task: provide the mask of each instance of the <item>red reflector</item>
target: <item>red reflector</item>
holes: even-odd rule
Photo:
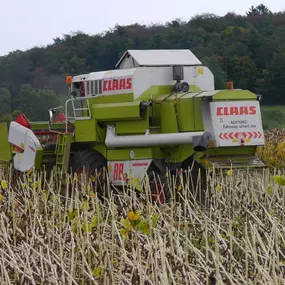
[[[31,126],[29,121],[25,115],[24,114],[20,114],[20,116],[19,114],[15,120],[15,122],[16,122],[23,126],[27,128],[30,128]]]

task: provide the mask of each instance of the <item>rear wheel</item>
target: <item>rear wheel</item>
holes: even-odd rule
[[[152,202],[153,202],[157,204],[163,204],[169,201],[171,196],[170,189],[165,176],[158,168],[153,165],[149,168],[149,169],[147,173],[149,182],[149,186]]]
[[[194,158],[194,156],[191,156],[182,163],[181,167],[183,174],[182,176],[184,185],[187,185],[191,193],[191,195],[195,201],[201,204],[202,205],[204,205],[206,200],[207,182],[207,172],[206,168],[197,162]]]
[[[85,182],[89,182],[89,179],[91,179],[92,187],[96,193],[103,195],[105,191],[106,187],[106,178],[105,180],[106,175],[107,163],[105,157],[100,153],[96,151],[87,149],[89,150],[77,151],[75,152],[70,162],[70,167],[73,174],[77,176],[79,186],[80,190],[83,185],[84,187],[84,183],[83,177],[86,177],[88,179]]]

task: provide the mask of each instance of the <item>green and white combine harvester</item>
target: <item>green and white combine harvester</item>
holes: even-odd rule
[[[256,157],[256,147],[264,144],[264,139],[259,102],[262,97],[247,90],[235,90],[232,83],[228,81],[226,90],[215,90],[213,73],[189,50],[128,50],[123,55],[113,70],[94,72],[66,78],[71,97],[63,107],[64,111],[54,120],[55,114],[60,107],[49,111],[50,120],[46,122],[30,122],[23,113],[8,125],[1,123],[0,160],[12,162],[16,171],[25,172],[30,170],[51,169],[55,166],[61,171],[81,173],[84,168],[90,176],[97,170],[107,169],[109,180],[114,186],[122,186],[129,182],[141,183],[147,173],[157,173],[163,182],[167,170],[174,174],[178,170],[192,170],[194,181],[198,170],[228,168],[264,167],[263,163]]]

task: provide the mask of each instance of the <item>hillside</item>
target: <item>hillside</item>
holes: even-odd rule
[[[27,51],[15,51],[6,56],[0,58],[0,119],[10,119],[23,110],[31,120],[39,120],[46,119],[47,109],[60,103],[67,96],[67,89],[65,83],[65,75],[70,75],[113,68],[118,59],[126,49],[189,48],[199,57],[204,64],[210,67],[216,78],[216,88],[224,88],[227,80],[232,80],[236,88],[248,89],[263,95],[262,105],[270,105],[285,104],[285,12],[273,13],[264,6],[260,5],[250,9],[245,16],[230,13],[222,17],[211,14],[197,16],[186,22],[177,20],[161,25],[146,26],[135,24],[128,26],[117,26],[113,29],[103,34],[89,35],[79,32],[54,39],[54,43],[46,47],[35,47]],[[284,113],[280,111],[277,115],[279,119],[285,117]]]

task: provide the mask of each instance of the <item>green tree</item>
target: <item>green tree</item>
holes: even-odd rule
[[[264,102],[268,104],[273,104],[277,105],[281,104],[285,104],[285,91],[284,93],[285,87],[285,50],[281,52],[280,53],[276,52],[273,57],[273,58],[268,67],[268,71],[267,75],[265,79],[266,93],[264,98]]]
[[[271,11],[263,4],[259,4],[259,5],[255,7],[253,6],[252,5],[250,9],[247,13],[248,16],[254,16],[267,15],[271,14]]]
[[[257,70],[254,62],[250,57],[246,56],[234,56],[232,64],[233,64],[232,71],[233,71],[232,76],[234,83],[237,88],[253,90],[255,82]]]
[[[218,89],[225,89],[226,87],[227,77],[227,73],[223,70],[217,57],[216,56],[212,56],[210,57],[205,57],[201,60],[203,64],[207,66],[211,70],[214,75],[215,83],[215,88]]]
[[[11,107],[11,95],[8,89],[6,88],[0,88],[0,103],[1,101],[0,108],[0,116],[3,115],[10,114],[12,110]]]
[[[26,114],[27,117],[31,120],[47,120],[48,116],[48,109],[58,106],[60,102],[59,99],[54,91],[46,90],[39,90],[35,89],[30,85],[21,85],[19,96],[17,100],[17,109]]]

